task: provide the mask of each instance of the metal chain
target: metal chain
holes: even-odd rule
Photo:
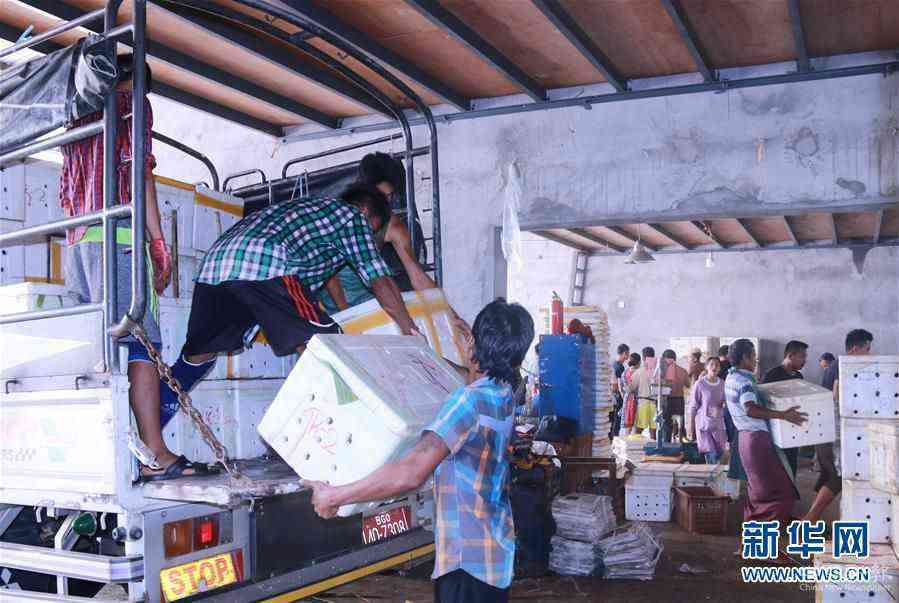
[[[238,480],[244,478],[233,460],[229,460],[227,449],[216,437],[199,412],[193,405],[189,394],[183,390],[178,380],[171,374],[171,369],[163,360],[156,348],[149,340],[142,326],[138,324],[133,324],[130,329],[131,334],[145,347],[151,360],[155,365],[161,380],[176,393],[180,407],[189,417],[201,435],[204,441],[212,450],[216,458],[217,462],[221,464],[233,479]]]

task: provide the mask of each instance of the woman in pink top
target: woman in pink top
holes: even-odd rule
[[[706,373],[694,385],[690,398],[688,416],[693,415],[695,423],[695,430],[699,451],[704,454],[707,463],[716,464],[724,451],[727,440],[724,418],[725,396],[725,390],[724,381],[718,377],[720,362],[717,357],[710,357],[706,363]]]

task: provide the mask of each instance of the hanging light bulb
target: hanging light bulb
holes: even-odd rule
[[[632,250],[625,260],[625,264],[640,264],[655,261],[654,257],[647,251],[640,238],[640,224],[637,225],[638,231],[638,238],[634,245]]]
[[[708,270],[709,269],[713,268],[715,264],[712,252],[709,252],[706,258],[705,262],[705,266]]]

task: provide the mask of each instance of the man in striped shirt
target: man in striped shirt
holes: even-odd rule
[[[388,267],[380,255],[372,233],[391,218],[387,199],[380,191],[367,185],[352,185],[339,199],[303,198],[274,205],[244,218],[222,234],[205,255],[194,290],[185,345],[171,372],[187,391],[212,367],[217,354],[242,350],[259,325],[277,357],[304,351],[307,341],[317,333],[340,333],[340,328],[318,305],[317,297],[322,285],[344,265],[349,265],[372,290],[383,308],[406,336],[418,333]],[[181,457],[165,469],[145,476],[145,480],[168,479],[185,475],[192,466],[186,458]],[[165,385],[161,383],[162,425],[178,411],[177,396]]]

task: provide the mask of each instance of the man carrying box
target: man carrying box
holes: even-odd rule
[[[340,506],[360,502],[390,499],[418,489],[433,473],[436,515],[435,601],[440,602],[506,602],[513,574],[515,539],[509,495],[509,445],[513,432],[513,388],[521,380],[518,371],[534,336],[534,324],[528,313],[520,306],[500,299],[489,304],[480,312],[468,337],[470,362],[468,384],[452,393],[434,420],[423,432],[417,444],[405,457],[388,463],[361,480],[340,486],[331,486],[323,482],[304,481],[313,491],[312,501],[317,513],[324,518],[333,517]]]
[[[248,333],[260,325],[276,356],[303,352],[308,341],[317,333],[340,333],[340,326],[318,308],[317,295],[323,284],[347,263],[371,289],[383,308],[406,336],[418,333],[386,264],[379,253],[372,233],[391,218],[385,195],[372,187],[360,184],[348,187],[339,200],[327,198],[302,198],[274,205],[242,219],[222,234],[205,255],[194,289],[186,339],[181,354],[172,367],[172,373],[186,392],[211,369],[218,354],[243,350]],[[182,455],[157,470],[147,469],[141,473],[144,481],[171,479],[194,473],[197,468]],[[160,381],[161,425],[165,424],[179,409],[177,395]],[[141,425],[141,435],[151,426]]]

